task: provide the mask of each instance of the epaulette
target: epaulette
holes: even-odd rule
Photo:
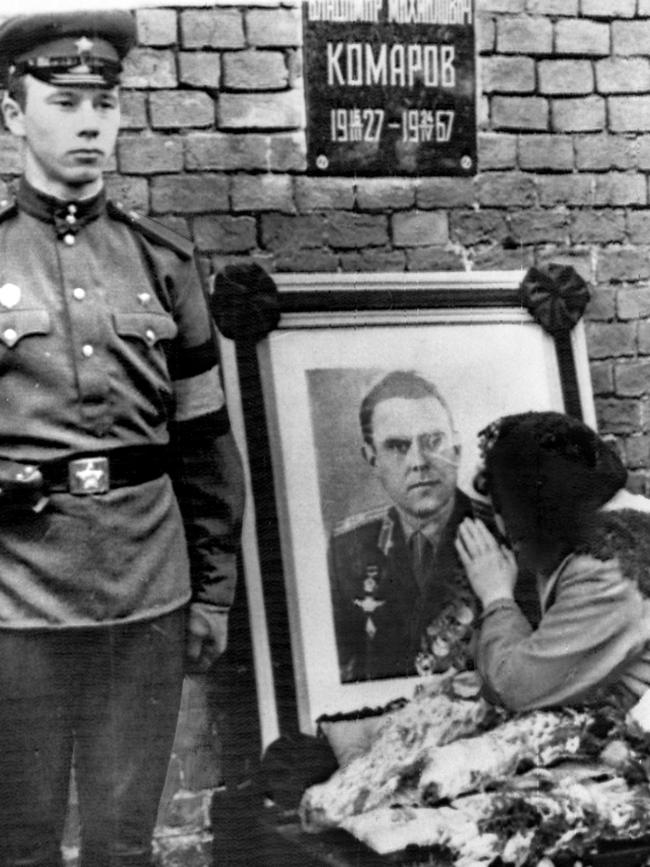
[[[364,526],[369,523],[384,519],[390,509],[390,505],[385,505],[352,515],[337,523],[334,527],[332,532],[334,536],[337,536]]]
[[[17,203],[14,197],[10,199],[2,200],[0,202],[0,223],[11,216],[15,216],[18,211]]]
[[[131,210],[127,210],[119,203],[115,203],[109,200],[107,204],[107,213],[113,218],[124,222],[140,233],[149,240],[171,249],[185,259],[192,259],[194,252],[194,247],[192,242],[178,233],[157,221]]]

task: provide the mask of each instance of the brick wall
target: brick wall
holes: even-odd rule
[[[228,261],[252,257],[272,271],[439,270],[520,268],[553,260],[572,264],[594,287],[586,325],[600,429],[616,436],[639,490],[650,486],[649,432],[650,286],[648,175],[650,168],[650,0],[477,0],[479,172],[475,178],[312,178],[306,175],[299,1],[252,0],[229,6],[140,9],[137,13],[139,44],[128,62],[124,82],[124,122],[110,184],[113,195],[192,236],[212,271]],[[14,141],[1,137],[0,151],[6,178],[19,169]]]

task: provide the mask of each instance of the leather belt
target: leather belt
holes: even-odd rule
[[[128,447],[98,454],[80,454],[68,459],[44,463],[39,466],[45,485],[45,492],[67,492],[78,496],[101,494],[116,488],[137,485],[160,477],[169,471],[169,457],[167,448],[156,446]]]

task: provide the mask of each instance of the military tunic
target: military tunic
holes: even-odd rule
[[[457,491],[453,510],[440,538],[425,588],[421,591],[416,581],[405,536],[397,510],[389,506],[372,514],[349,519],[335,530],[330,544],[330,568],[335,628],[342,682],[416,674],[416,659],[428,626],[460,594],[472,598],[465,575],[455,552],[454,541],[459,524],[466,517],[474,517],[472,501],[461,491]]]
[[[50,461],[84,455],[114,455],[126,448],[170,448],[170,433],[184,430],[182,449],[192,448],[191,430],[217,426],[223,434],[228,427],[207,306],[188,241],[108,205],[104,196],[66,205],[33,189],[23,180],[16,199],[0,216],[0,458],[47,466]],[[52,493],[42,512],[4,513],[0,526],[0,627],[15,629],[104,625],[152,618],[184,605],[191,597],[190,566],[181,512],[172,481],[162,465],[159,477],[120,486],[98,496],[76,496],[67,492]],[[227,608],[232,598],[234,576],[233,529],[227,507],[215,501],[216,520],[200,512],[201,528],[188,531],[199,538],[214,530],[214,543],[203,546],[192,562],[194,597]],[[182,468],[198,477],[181,481],[190,491],[206,468],[205,455],[189,456]],[[205,437],[198,436],[194,448],[206,452]]]

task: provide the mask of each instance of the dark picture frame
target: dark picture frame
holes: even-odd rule
[[[243,537],[243,558],[262,740],[266,746],[282,732],[316,732],[318,718],[384,706],[396,698],[411,696],[419,676],[394,677],[342,683],[338,662],[328,570],[328,539],[333,525],[348,512],[375,505],[378,492],[364,473],[357,422],[360,395],[377,376],[396,369],[415,369],[432,379],[448,401],[463,442],[458,486],[468,492],[477,461],[476,432],[499,415],[531,409],[554,409],[575,415],[596,426],[583,322],[552,336],[528,310],[522,299],[523,271],[433,273],[276,275],[281,313],[279,326],[257,345],[220,339],[224,382],[234,431],[244,457],[249,497]]]

